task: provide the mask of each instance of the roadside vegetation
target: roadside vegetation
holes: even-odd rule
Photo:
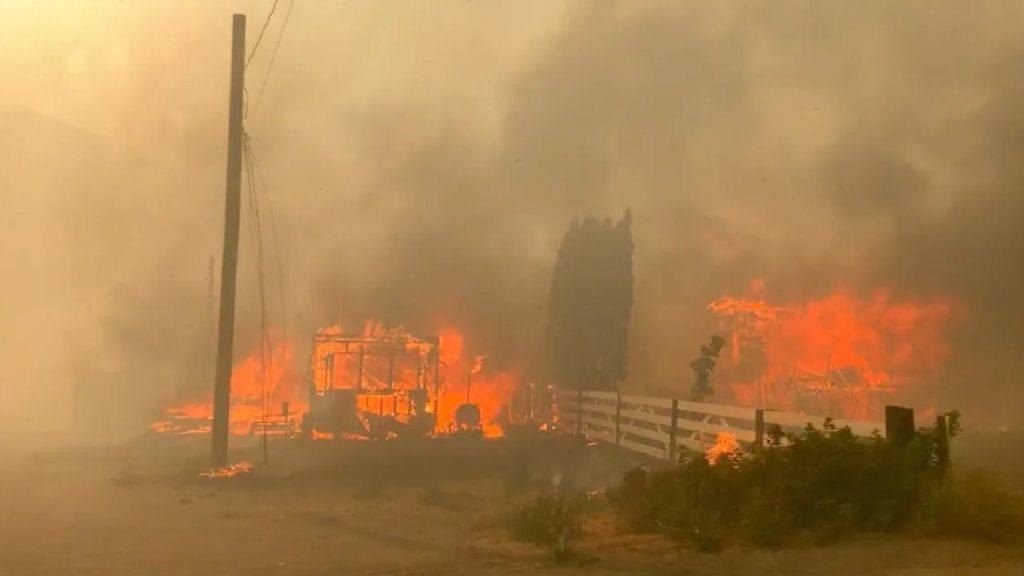
[[[810,426],[797,435],[772,434],[760,453],[725,452],[710,460],[704,453],[684,453],[676,467],[658,470],[636,468],[626,473],[620,484],[604,492],[619,531],[630,533],[661,533],[704,552],[735,545],[774,547],[830,544],[859,533],[907,533],[970,538],[1009,544],[1024,543],[1024,501],[1005,490],[993,476],[978,472],[957,476],[940,459],[938,431],[933,427],[918,428],[906,446],[896,446],[880,437],[860,438],[828,421],[820,430]],[[544,545],[564,555],[570,542],[582,535],[586,511],[577,497],[545,495],[521,509],[514,531],[518,539]],[[959,430],[958,415],[951,412],[949,434],[954,437]]]

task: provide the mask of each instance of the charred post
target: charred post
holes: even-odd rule
[[[948,480],[952,469],[950,441],[950,427],[949,416],[945,415],[938,415],[936,424],[937,442],[936,447],[939,471],[943,480]]]
[[[908,445],[913,438],[915,429],[914,422],[914,413],[913,409],[896,406],[885,406],[885,415],[886,437],[889,443],[898,447],[904,447]]]
[[[755,412],[755,433],[754,452],[759,453],[763,450],[764,444],[764,409],[757,409]]]

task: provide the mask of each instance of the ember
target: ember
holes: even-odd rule
[[[200,476],[208,478],[227,478],[236,476],[242,474],[246,474],[252,471],[253,467],[252,463],[247,461],[240,461],[240,462],[216,469],[200,473]]]

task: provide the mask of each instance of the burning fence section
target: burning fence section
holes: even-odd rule
[[[729,341],[715,375],[716,381],[730,392],[735,402],[750,406],[757,405],[775,409],[816,411],[854,419],[877,417],[883,402],[923,385],[937,374],[949,352],[946,334],[957,310],[953,302],[941,299],[926,302],[896,299],[883,290],[863,299],[849,290],[839,290],[820,299],[782,305],[772,305],[755,295],[748,298],[725,297],[711,303],[707,308],[717,318],[717,330]]]
[[[302,431],[311,439],[390,437],[414,427],[423,434],[453,432],[461,405],[472,404],[478,416],[477,428],[485,436],[501,436],[500,422],[519,379],[514,372],[489,370],[484,357],[466,355],[462,332],[446,326],[436,337],[416,338],[400,327],[386,328],[379,323],[367,322],[360,333],[348,333],[334,325],[315,333],[304,386],[294,370],[293,344],[288,341],[267,339],[234,367],[231,379],[230,431],[235,435],[297,435]],[[150,427],[154,432],[182,436],[211,433],[213,406],[212,394],[200,399],[191,399],[163,410]]]

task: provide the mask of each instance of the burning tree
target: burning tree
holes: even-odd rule
[[[609,219],[602,222],[589,218],[572,223],[563,240],[553,274],[549,302],[546,369],[548,380],[562,386],[578,389],[615,390],[628,374],[628,358],[627,339],[633,301],[633,286],[631,213],[627,211],[622,219],[613,225]]]

